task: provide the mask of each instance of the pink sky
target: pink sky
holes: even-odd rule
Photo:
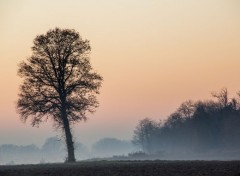
[[[157,119],[165,118],[178,107],[181,102],[190,99],[196,100],[210,98],[210,92],[227,87],[233,96],[240,88],[240,4],[238,0],[204,0],[198,1],[186,0],[182,1],[176,0],[108,0],[71,1],[55,0],[51,1],[43,0],[32,1],[28,0],[1,0],[0,5],[0,46],[1,50],[0,55],[1,62],[0,69],[0,78],[1,82],[0,91],[0,144],[6,143],[27,144],[33,143],[41,145],[47,137],[55,136],[59,133],[53,129],[50,122],[43,124],[38,128],[32,128],[29,123],[24,124],[20,121],[15,109],[20,79],[17,75],[18,63],[31,55],[32,42],[37,34],[42,34],[55,27],[72,28],[78,31],[84,38],[89,39],[92,47],[91,60],[93,66],[104,78],[103,86],[99,97],[100,105],[95,114],[89,116],[89,120],[74,127],[74,134],[77,140],[90,144],[102,137],[116,137],[122,139],[131,139],[133,131],[138,121],[146,117]]]

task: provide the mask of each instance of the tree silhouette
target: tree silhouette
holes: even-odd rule
[[[152,152],[153,144],[154,143],[156,139],[155,140],[156,135],[155,135],[157,132],[158,124],[150,119],[148,118],[146,118],[140,121],[139,122],[135,130],[134,129],[133,141],[132,139],[133,144],[141,148],[144,152],[149,153],[151,153]]]
[[[71,130],[71,124],[82,120],[86,120],[86,112],[93,113],[98,105],[98,102],[95,95],[99,93],[99,89],[101,86],[102,78],[100,75],[93,71],[89,59],[89,54],[91,49],[88,40],[83,40],[76,30],[54,28],[56,29],[50,30],[44,35],[37,36],[34,40],[34,44],[32,48],[32,56],[20,64],[18,72],[19,76],[23,78],[23,82],[20,88],[19,99],[17,103],[17,110],[20,114],[21,118],[24,122],[30,118],[33,126],[38,125],[43,121],[48,119],[52,119],[58,127],[62,129],[65,134],[67,150],[68,152],[67,162],[75,162],[74,148]]]
[[[191,158],[191,154],[194,160],[196,156],[204,157],[209,159],[209,157],[217,157],[226,159],[226,157],[239,157],[240,139],[240,110],[239,101],[240,93],[238,93],[238,97],[230,99],[227,89],[225,88],[211,95],[218,100],[191,101],[191,100],[183,102],[163,123],[148,119],[144,119],[139,122],[134,131],[133,144],[141,148],[146,154],[156,154],[163,151],[166,155],[167,158],[175,155],[175,158],[184,156],[186,158]],[[213,156],[207,156],[210,152]]]

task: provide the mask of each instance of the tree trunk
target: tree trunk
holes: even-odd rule
[[[66,160],[66,162],[76,162],[74,151],[74,147],[72,137],[70,126],[67,116],[65,108],[62,113],[63,124],[66,140],[66,144],[67,148],[68,156]]]

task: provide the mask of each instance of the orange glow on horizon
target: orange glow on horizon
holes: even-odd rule
[[[0,89],[0,116],[1,120],[0,129],[0,137],[3,143],[11,142],[11,139],[5,139],[6,132],[10,128],[16,131],[15,136],[19,135],[27,142],[24,134],[32,130],[43,139],[48,135],[56,134],[51,128],[51,124],[43,125],[43,128],[35,129],[21,123],[14,104],[17,100],[18,88],[21,80],[17,75],[18,63],[31,55],[31,48],[33,40],[38,34],[42,34],[54,27],[72,28],[79,32],[82,37],[89,40],[92,48],[91,61],[93,68],[103,76],[104,80],[102,88],[99,95],[100,105],[95,114],[89,116],[89,121],[76,126],[75,132],[84,142],[89,143],[102,136],[112,135],[116,137],[130,139],[137,121],[147,116],[156,119],[165,118],[178,107],[181,102],[190,99],[197,100],[211,98],[210,92],[226,87],[233,97],[240,88],[240,48],[240,4],[238,0],[210,0],[195,1],[161,0],[141,1],[133,0],[99,1],[95,0],[83,1],[71,1],[67,2],[62,0],[56,1],[2,0],[0,4],[0,21],[1,25],[0,32],[1,37],[0,46],[1,50],[0,55],[1,60],[0,73],[1,84]],[[46,129],[50,130],[49,134],[45,133],[41,134]],[[37,140],[33,138],[33,143],[42,143]],[[16,138],[13,133],[12,142]]]

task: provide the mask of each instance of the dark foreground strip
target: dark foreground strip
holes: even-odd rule
[[[93,161],[89,162],[80,162],[73,164],[55,164],[33,165],[2,166],[0,166],[0,176],[240,176],[240,161]]]

